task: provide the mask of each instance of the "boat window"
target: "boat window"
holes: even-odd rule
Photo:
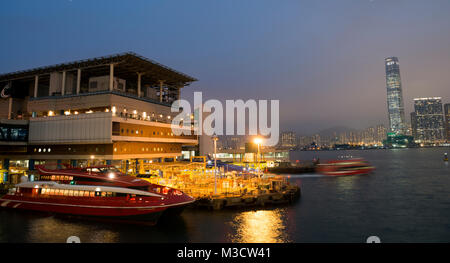
[[[101,196],[104,197],[106,197],[106,192],[101,192]]]
[[[64,190],[64,196],[68,196],[69,194],[69,190]]]
[[[68,196],[73,196],[73,190],[69,190]]]
[[[90,197],[94,197],[95,196],[95,192],[91,191],[90,190],[89,195]]]
[[[95,196],[101,196],[101,192],[97,192],[99,191],[95,192]]]

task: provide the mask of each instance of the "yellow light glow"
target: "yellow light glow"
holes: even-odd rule
[[[54,112],[53,111],[49,111],[48,114],[48,116],[54,116]]]
[[[261,144],[262,143],[262,139],[260,138],[255,138],[254,141],[255,144]]]

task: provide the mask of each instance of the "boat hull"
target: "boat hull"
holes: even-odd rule
[[[6,195],[0,199],[0,208],[8,209],[34,211],[47,213],[86,217],[102,219],[106,219],[109,221],[121,221],[151,224],[155,224],[163,213],[165,211],[169,208],[174,209],[182,209],[185,205],[170,206],[160,205],[151,205],[135,204],[127,206],[121,206],[113,202],[106,203],[102,202],[95,203],[91,202],[67,202],[67,200],[41,200],[45,198],[38,198],[34,199],[30,198],[22,198],[11,195]]]
[[[370,173],[375,169],[373,168],[368,168],[366,169],[362,169],[354,171],[320,171],[321,174],[328,176],[348,176],[365,175]]]

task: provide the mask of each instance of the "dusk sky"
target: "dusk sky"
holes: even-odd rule
[[[387,115],[384,58],[392,55],[399,58],[407,120],[413,108],[412,98],[441,96],[444,103],[450,103],[450,1],[378,0],[322,0],[300,1],[278,0],[189,0],[115,1],[61,0],[45,1],[1,0],[0,5],[0,74],[8,72],[128,51],[132,51],[199,79],[183,91],[182,96],[192,99],[194,91],[202,91],[204,98],[227,99],[280,99],[280,130],[294,130],[301,134],[307,134],[335,126],[361,128],[382,123],[387,124]]]

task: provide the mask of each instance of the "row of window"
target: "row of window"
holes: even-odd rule
[[[56,175],[44,175],[40,177],[41,180],[45,180],[58,181],[71,181],[73,180],[73,176]]]
[[[121,134],[130,134],[130,129],[126,129],[126,131],[123,127],[121,130]],[[157,135],[160,136],[158,135],[164,136],[164,132],[159,132],[159,131],[157,132],[153,131],[152,133],[153,135]],[[131,129],[131,134],[134,134],[139,135],[139,130],[135,130]],[[169,136],[173,136],[175,135],[171,132],[167,132],[166,135]],[[143,135],[143,130],[140,130],[140,134]]]
[[[61,189],[57,189],[41,188],[43,189],[38,189],[40,190],[40,194],[45,195],[64,196],[85,197],[100,197],[98,196],[105,197],[115,197],[117,193],[113,192],[103,192],[91,191],[75,190]]]
[[[173,148],[167,149],[162,148],[158,147],[154,147],[153,150],[153,152],[163,152],[168,150],[173,151],[175,150]],[[148,152],[152,150],[152,149],[147,147],[147,148],[142,147],[141,150],[143,152]],[[123,152],[127,152],[127,148],[121,148],[122,153]],[[114,148],[114,152],[117,152],[118,150],[118,148]]]

